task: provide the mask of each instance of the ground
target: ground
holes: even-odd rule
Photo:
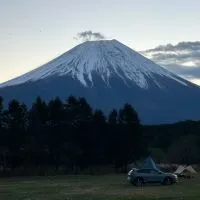
[[[0,200],[81,200],[133,200],[172,200],[170,199],[178,200],[200,200],[200,179],[198,178],[191,180],[181,180],[178,184],[170,186],[152,185],[147,185],[139,188],[135,187],[130,184],[126,182],[126,175],[116,175],[82,176],[76,175],[78,176],[70,176],[48,177],[34,177],[16,178],[12,178],[0,179]]]

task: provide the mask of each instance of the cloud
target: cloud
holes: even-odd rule
[[[150,52],[166,51],[180,51],[187,50],[191,51],[200,50],[200,41],[195,41],[197,42],[181,42],[176,45],[174,45],[170,44],[157,46],[157,47],[153,49],[149,49],[144,52],[148,52],[146,53]]]
[[[161,45],[156,47],[155,48],[146,50],[141,52],[143,55],[149,58],[173,72],[181,76],[186,79],[190,80],[199,79],[200,82],[200,41],[195,41],[197,42],[181,42],[176,45],[169,44],[165,45]]]
[[[198,67],[187,67],[180,65],[175,64],[171,64],[166,66],[165,67],[171,71],[175,72],[177,74],[186,78],[199,78],[200,80],[200,68]]]
[[[78,39],[76,40],[80,39],[84,41],[97,40],[102,40],[107,38],[101,33],[99,32],[94,32],[90,30],[86,31],[78,33],[77,32],[77,36],[73,38],[76,39]]]
[[[173,60],[183,62],[181,61],[186,61],[190,60],[195,61],[200,61],[200,51],[193,51],[195,52],[181,53],[170,53],[166,52],[158,53],[154,53],[153,56],[154,59],[159,61],[171,59]]]

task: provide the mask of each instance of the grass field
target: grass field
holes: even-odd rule
[[[126,175],[116,175],[94,176],[82,176],[76,175],[78,176],[43,177],[14,178],[0,179],[0,200],[77,200],[132,200],[130,199],[139,200],[169,200],[173,199],[178,200],[200,200],[200,179],[189,180],[181,181],[178,184],[170,186],[152,185],[147,185],[140,188],[137,188],[126,182]]]

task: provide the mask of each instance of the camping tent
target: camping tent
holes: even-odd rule
[[[194,177],[197,173],[193,168],[191,165],[187,166],[184,166],[180,165],[174,173],[181,177],[189,178]]]
[[[142,167],[140,168],[143,169],[154,169],[159,170],[152,158],[150,156],[146,158],[144,162]]]
[[[197,173],[193,168],[191,165],[187,166],[184,166],[180,165],[174,173],[177,174],[187,173],[196,174]]]
[[[188,170],[186,171],[193,174],[197,174],[197,173],[191,165],[190,165],[188,166],[187,166],[185,170]]]
[[[186,167],[181,165],[179,166],[178,167],[174,173],[176,174],[180,174],[184,171]]]

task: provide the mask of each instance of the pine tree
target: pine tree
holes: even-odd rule
[[[29,115],[30,121],[30,128],[33,130],[37,130],[35,131],[40,130],[38,131],[42,130],[42,126],[43,127],[46,125],[48,117],[48,111],[47,104],[39,97],[38,96],[36,100],[33,104],[30,110],[30,117]]]
[[[17,100],[13,100],[9,103],[7,111],[5,109],[4,115],[7,132],[7,142],[8,148],[10,153],[8,162],[13,166],[16,166],[21,164],[19,163],[23,163],[23,157],[24,145],[26,144],[26,140],[27,136],[26,133],[28,125],[28,113],[27,108],[24,104],[20,104]]]
[[[115,110],[111,110],[113,111],[109,114],[108,120],[109,124],[116,125],[118,121],[118,114],[117,110],[113,109]]]
[[[128,162],[131,162],[135,160],[140,157],[140,153],[142,146],[142,134],[140,126],[140,121],[138,117],[137,113],[134,109],[130,104],[125,104],[123,108],[119,112],[119,131],[120,129],[119,136],[118,136],[120,141],[121,141],[119,145],[119,156],[121,165],[127,165]]]
[[[118,126],[118,111],[116,110],[112,110],[109,115],[108,118],[108,142],[106,155],[107,159],[107,162],[110,164],[116,164],[116,161],[118,157],[117,153],[118,151],[120,140],[118,136],[118,131],[119,133]]]
[[[8,108],[5,112],[5,116],[6,123],[9,129],[10,129],[16,132],[19,131],[25,131],[27,129],[28,123],[28,112],[27,108],[25,104],[20,104],[17,100],[13,100],[9,103]]]
[[[64,116],[64,106],[61,100],[57,97],[55,100],[51,100],[48,105],[48,121],[50,126],[53,127],[57,126],[62,123],[64,119],[63,120]]]
[[[27,160],[31,160],[29,162],[35,165],[44,164],[48,164],[47,153],[49,156],[49,146],[48,146],[50,138],[49,139],[48,114],[48,108],[46,102],[44,101],[39,97],[37,97],[37,98],[30,109],[29,114],[29,118],[28,141],[26,145]]]

